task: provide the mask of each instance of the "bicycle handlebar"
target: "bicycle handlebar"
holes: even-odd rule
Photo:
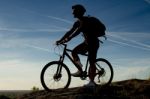
[[[67,47],[67,44],[63,43],[61,44],[59,44],[64,46]]]

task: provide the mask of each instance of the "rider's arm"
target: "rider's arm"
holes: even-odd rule
[[[80,34],[81,30],[81,28],[79,26],[69,37],[68,39],[70,40],[71,39]]]
[[[79,21],[75,22],[72,28],[59,40],[60,42],[66,39],[69,39],[72,34],[74,34],[74,33],[77,29],[79,26],[79,22],[77,22]]]

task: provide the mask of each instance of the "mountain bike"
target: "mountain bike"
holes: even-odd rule
[[[67,44],[61,44],[63,47],[63,52],[58,61],[54,61],[50,62],[44,66],[44,68],[42,69],[40,77],[41,83],[45,90],[50,91],[60,88],[68,88],[70,84],[71,80],[71,75],[70,71],[68,67],[64,62],[65,57],[68,57],[73,64],[76,65],[73,60],[69,52],[71,52],[73,51],[67,48]],[[113,74],[114,74],[112,66],[110,63],[110,62],[103,58],[100,58],[96,59],[96,75],[95,80],[94,80],[96,84],[105,85],[109,85],[111,82],[113,78]],[[89,62],[88,57],[87,58],[85,66],[85,70],[84,68],[82,75],[80,76],[81,80],[86,80],[89,75],[88,76],[88,72]],[[87,53],[86,54],[82,54],[83,56],[87,56],[89,55]]]

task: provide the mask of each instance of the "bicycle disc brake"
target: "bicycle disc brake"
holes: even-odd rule
[[[61,79],[62,75],[63,74],[55,74],[53,77],[53,78],[55,81],[59,81]]]

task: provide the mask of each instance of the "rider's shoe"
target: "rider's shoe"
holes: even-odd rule
[[[90,81],[90,82],[84,85],[84,87],[96,87],[97,86],[95,82],[94,81]]]
[[[82,73],[82,72],[78,70],[77,72],[73,73],[71,73],[72,76],[77,77],[81,77]]]

